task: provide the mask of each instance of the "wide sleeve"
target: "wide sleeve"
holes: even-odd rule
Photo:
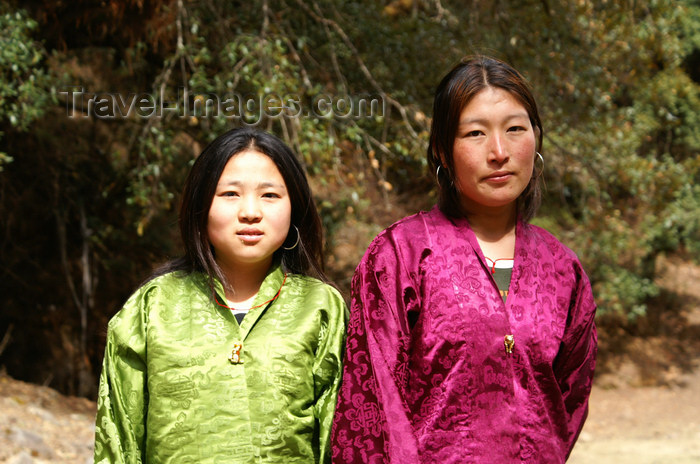
[[[342,361],[348,316],[348,311],[344,301],[338,292],[328,287],[331,296],[327,304],[328,310],[322,312],[321,330],[319,336],[319,342],[313,366],[314,392],[315,397],[314,414],[318,425],[319,463],[331,463],[330,448],[330,438],[332,425],[342,374]]]
[[[554,372],[560,388],[568,419],[568,445],[567,456],[570,454],[587,417],[588,409],[588,402],[592,387],[597,350],[597,333],[595,323],[595,317],[596,307],[588,278],[578,262],[576,261],[577,286],[571,301],[566,330],[556,359],[554,363]]]
[[[147,299],[144,295],[145,291],[139,291],[128,301],[119,313],[113,317],[108,326],[107,340],[98,394],[96,423],[94,460],[95,464],[132,464],[145,462],[145,427],[147,403],[146,340],[145,308]]]
[[[408,306],[416,303],[416,292],[399,254],[399,244],[387,234],[381,234],[370,247],[355,272],[352,283],[351,315],[346,346],[343,380],[335,416],[332,442],[334,463],[357,463],[367,464],[384,463],[411,464],[419,462],[416,439],[412,428],[406,396],[406,388],[410,332],[407,319]]]

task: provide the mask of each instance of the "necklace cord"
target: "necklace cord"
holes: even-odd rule
[[[486,260],[491,261],[492,264],[491,269],[491,273],[492,275],[495,274],[496,264],[496,262],[501,261],[511,261],[514,259],[512,258],[499,258],[494,260],[485,256],[484,256]]]
[[[264,302],[254,306],[248,309],[248,311],[252,310],[270,303],[278,298],[285,283],[287,279],[287,273],[285,273],[283,281],[279,289],[275,295],[270,299]],[[222,307],[226,308],[230,310],[236,310],[236,308],[229,306],[219,302],[217,295],[213,288],[212,289],[214,294],[214,298],[217,304]]]

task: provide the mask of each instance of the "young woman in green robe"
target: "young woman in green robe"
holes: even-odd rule
[[[95,447],[95,464],[114,463],[330,463],[329,437],[342,368],[341,363],[348,312],[340,294],[327,282],[322,270],[322,227],[303,169],[290,149],[278,138],[252,128],[233,129],[212,142],[195,161],[184,187],[180,215],[180,229],[185,251],[183,257],[167,264],[132,295],[110,322],[99,391]]]

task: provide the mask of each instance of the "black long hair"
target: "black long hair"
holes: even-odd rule
[[[275,252],[274,258],[280,261],[285,271],[310,276],[328,282],[324,270],[323,253],[323,235],[321,219],[315,206],[306,176],[301,164],[290,148],[275,135],[250,127],[235,128],[220,136],[207,146],[193,164],[184,185],[179,215],[180,232],[185,251],[184,256],[167,263],[156,271],[154,276],[174,271],[201,272],[207,275],[211,283],[217,278],[227,287],[227,281],[215,258],[207,233],[208,215],[220,176],[229,160],[240,152],[251,149],[266,155],[275,163],[285,182],[291,205],[291,224],[284,245]],[[290,250],[282,248],[292,246],[298,239],[298,245]]]
[[[441,166],[438,179],[439,197],[439,206],[442,212],[453,217],[462,215],[458,193],[454,185],[454,170],[453,147],[461,112],[478,93],[489,87],[500,88],[510,93],[521,103],[527,112],[537,138],[536,151],[542,150],[543,130],[535,99],[527,82],[521,74],[507,63],[488,56],[479,55],[465,58],[447,73],[438,86],[434,97],[432,122],[427,157],[433,173]],[[530,181],[517,200],[516,207],[518,218],[526,222],[534,216],[541,202],[540,176],[534,166]]]

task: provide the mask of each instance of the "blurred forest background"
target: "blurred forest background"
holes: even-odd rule
[[[599,308],[601,370],[614,369],[612,359],[630,349],[630,341],[665,336],[666,343],[652,348],[663,361],[651,367],[690,369],[699,352],[698,337],[687,330],[684,310],[697,302],[659,287],[657,278],[668,262],[694,263],[700,255],[700,0],[362,0],[255,0],[218,2],[210,0],[0,0],[0,366],[15,378],[51,386],[66,394],[95,397],[107,322],[154,266],[179,254],[177,212],[180,188],[190,164],[207,143],[231,127],[253,123],[284,138],[303,158],[326,229],[327,269],[347,296],[351,274],[372,237],[398,218],[433,205],[435,180],[425,160],[433,91],[442,75],[464,55],[480,52],[499,56],[523,72],[533,85],[545,125],[546,197],[535,223],[546,227],[579,254],[592,281]],[[155,116],[147,107],[186,94],[193,106],[219,95],[295,96],[299,107],[310,108],[324,94],[339,104],[324,114],[300,114],[258,106],[232,117],[216,116],[202,105],[185,115],[171,110]],[[349,115],[342,103],[365,95],[377,96],[386,106],[373,114]],[[140,94],[154,97],[138,108],[127,108]],[[112,104],[89,103],[93,94]]]

